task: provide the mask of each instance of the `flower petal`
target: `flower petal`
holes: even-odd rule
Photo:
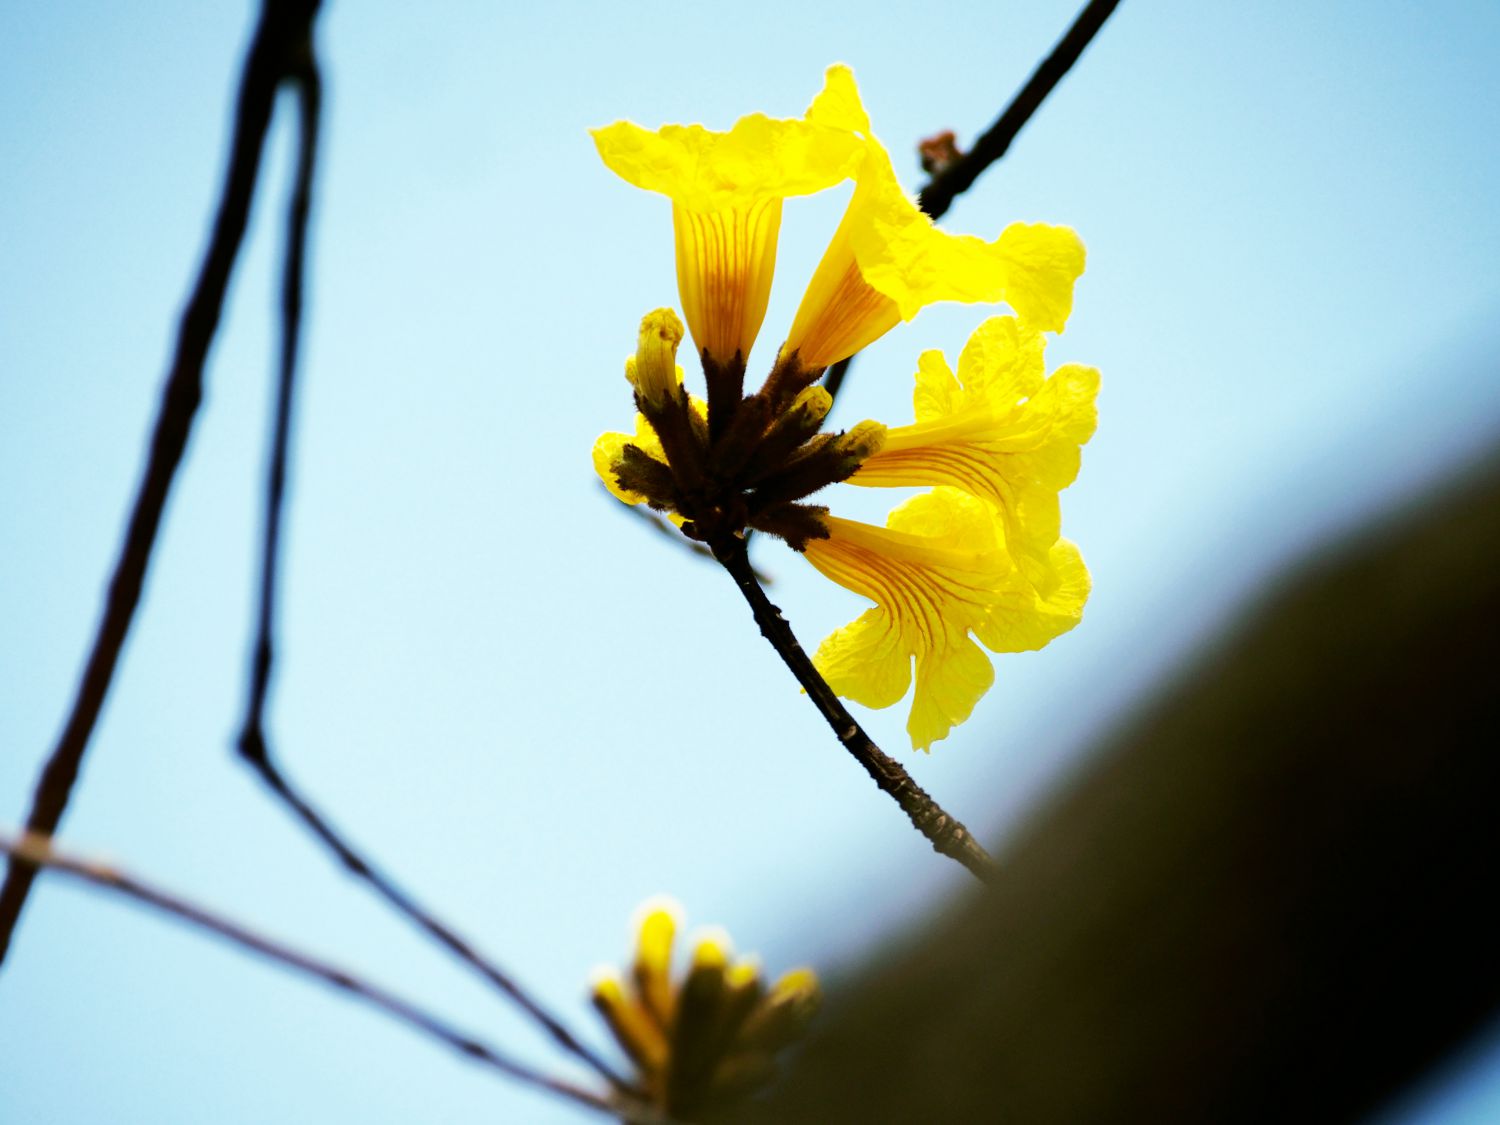
[[[1014,569],[999,547],[994,518],[987,505],[954,489],[938,489],[914,498],[893,512],[885,529],[827,516],[828,539],[808,541],[804,556],[828,578],[876,602],[876,607],[827,638],[813,660],[837,693],[872,707],[889,706],[906,694],[915,660],[916,686],[908,729],[915,748],[924,750],[968,716],[993,679],[993,670],[967,634],[988,620],[992,605],[1007,592]]]
[[[958,365],[958,379],[967,395],[999,400],[1009,406],[1037,393],[1045,381],[1044,339],[1039,332],[1024,325],[1016,316],[994,316],[983,321],[970,336],[960,353]]]
[[[742,361],[748,358],[763,321],[772,285],[782,205],[780,198],[767,198],[744,206],[699,212],[674,201],[673,212],[677,278],[685,317],[698,350],[727,365],[738,354]]]
[[[1073,283],[1083,270],[1085,252],[1076,234],[1065,227],[1012,223],[995,242],[941,231],[903,190],[886,149],[868,130],[868,121],[847,68],[831,68],[825,91],[809,110],[809,117],[864,134],[866,155],[856,174],[856,191],[799,307],[784,350],[797,351],[805,368],[825,367],[868,344],[902,320],[910,320],[923,308],[940,300],[990,304],[1006,300],[1037,329],[1061,330],[1071,309]]]
[[[824,87],[811,104],[805,114],[806,120],[836,129],[869,137],[871,133],[869,117],[863,106],[851,67],[841,63],[832,65],[826,69]]]
[[[1029,325],[1044,331],[1062,331],[1071,312],[1074,284],[1085,268],[1085,249],[1076,232],[1069,228],[1044,224],[1014,223],[1004,230],[996,247],[1008,265],[1004,298]]]
[[[848,177],[863,157],[863,142],[847,130],[804,119],[775,119],[756,113],[739,119],[726,133],[695,125],[665,125],[654,132],[624,121],[592,131],[603,163],[631,184],[669,196],[673,204],[677,272],[684,313],[697,347],[722,364],[747,359],[762,322],[771,286],[783,198],[820,191]]]
[[[837,694],[871,708],[880,709],[893,705],[904,697],[911,683],[911,654],[903,649],[899,631],[886,609],[878,607],[867,611],[851,623],[835,631],[822,641],[814,657],[815,665]]]
[[[914,395],[914,412],[918,422],[944,417],[958,409],[961,403],[962,388],[940,350],[930,349],[919,356]]]
[[[939,648],[917,657],[916,687],[907,727],[914,749],[927,752],[934,741],[945,738],[953,727],[968,719],[978,701],[994,683],[994,671],[991,661],[963,630],[952,630]]]
[[[1058,492],[1075,480],[1081,460],[1080,447],[1094,433],[1099,373],[1092,368],[1069,364],[1046,378],[1042,335],[1013,317],[997,317],[983,322],[963,348],[956,380],[939,354],[929,352],[919,360],[914,401],[919,421],[911,426],[889,428],[884,446],[864,462],[849,483],[869,487],[952,486],[993,504],[1003,524],[1006,549],[1038,592],[1048,595],[1062,579],[1051,570],[1052,549],[1061,531]]]
[[[768,199],[815,193],[848,178],[862,155],[862,143],[846,131],[805,120],[774,119],[758,113],[742,117],[728,132],[717,132],[700,125],[665,125],[653,132],[626,120],[590,131],[604,164],[632,185],[663,194],[689,209],[707,212],[750,206]]]
[[[1044,598],[1033,590],[1017,585],[993,605],[987,618],[975,631],[980,640],[995,653],[1037,650],[1079,623],[1091,588],[1091,579],[1075,544],[1067,540],[1059,540],[1052,549],[1048,567],[1060,579],[1054,589]]]

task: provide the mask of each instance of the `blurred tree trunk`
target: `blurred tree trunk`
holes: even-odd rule
[[[1009,1122],[1014,1123],[1351,1121],[1371,1111],[1471,1033],[1500,1003],[1500,914],[1495,913],[1500,785],[1500,467],[1493,463],[1476,480],[1295,574],[1217,653],[1208,654],[1001,853],[1001,885],[965,900],[923,934],[852,979],[780,1089],[751,1119],[780,1122]]]

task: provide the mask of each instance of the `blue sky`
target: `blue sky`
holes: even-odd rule
[[[832,974],[964,886],[845,759],[753,627],[726,577],[643,530],[596,486],[587,455],[595,435],[630,421],[621,365],[642,312],[675,301],[668,205],[603,170],[585,130],[619,118],[727,125],[743,112],[800,113],[833,60],[854,66],[876,129],[915,188],[914,141],[946,127],[966,142],[985,127],[1074,15],[1072,3],[903,5],[770,3],[727,10],[667,5],[332,4],[319,25],[328,94],[271,730],[286,766],[355,837],[581,1027],[587,970],[625,955],[630,910],[653,891],[676,894],[694,922],[722,923],[774,971],[806,961]],[[1285,563],[1470,458],[1500,433],[1495,355],[1500,253],[1500,10],[1490,4],[1151,5],[1129,0],[1003,161],[956,203],[944,225],[991,237],[1013,219],[1072,224],[1090,250],[1071,323],[1048,357],[1102,368],[1101,425],[1062,508],[1096,582],[1084,624],[1043,652],[998,660],[996,685],[970,722],[911,769],[968,824],[995,838],[1161,675],[1182,663]],[[201,250],[252,5],[94,3],[0,7],[0,360],[0,822],[16,824],[71,692],[137,478],[181,299]],[[261,195],[139,616],[63,837],[422,996],[533,1060],[552,1059],[543,1041],[339,877],[231,759],[249,636],[290,120],[279,116]],[[579,1120],[578,1113],[507,1086],[322,993],[94,893],[43,885],[0,982],[0,1084],[8,1114],[27,1122]],[[860,356],[836,418],[908,421],[915,355],[932,346],[954,355],[986,309],[931,309]],[[763,349],[774,348],[847,198],[847,189],[788,203]],[[810,644],[864,606],[767,542],[757,555],[788,618]],[[900,707],[868,716],[876,740],[907,759]],[[879,495],[831,496],[839,511],[875,519]],[[1475,1121],[1421,1101],[1404,1121]]]

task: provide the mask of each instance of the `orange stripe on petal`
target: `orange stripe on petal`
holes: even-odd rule
[[[738,352],[747,359],[765,315],[773,276],[783,200],[773,197],[746,206],[702,213],[675,203],[673,208],[678,281],[685,317],[697,348],[725,364]]]

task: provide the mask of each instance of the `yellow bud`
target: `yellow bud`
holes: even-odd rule
[[[665,1066],[667,1058],[667,1043],[661,1030],[648,1016],[645,1011],[628,997],[618,976],[608,969],[601,969],[594,972],[591,990],[593,1004],[603,1017],[617,1041],[638,1066],[646,1071],[656,1071]]]
[[[772,988],[759,1008],[747,1019],[741,1034],[741,1045],[746,1048],[776,1051],[799,1038],[821,1003],[821,994],[816,975],[809,969],[798,969],[783,975]]]
[[[856,465],[880,450],[884,446],[887,436],[887,426],[870,419],[859,423],[837,439],[840,453],[852,460]]]
[[[661,308],[647,314],[641,321],[637,351],[626,363],[626,376],[646,405],[659,407],[678,394],[676,353],[684,335],[683,324],[670,308]]]
[[[789,413],[794,413],[805,418],[810,431],[815,432],[832,407],[833,399],[829,391],[820,384],[805,389],[799,393],[789,409]]]
[[[636,954],[632,974],[636,990],[644,1005],[661,1027],[665,1028],[673,1016],[673,1002],[670,972],[672,949],[681,909],[676,903],[664,896],[659,896],[643,904],[638,913],[638,933]]]
[[[693,968],[711,968],[721,970],[727,968],[732,952],[732,944],[726,931],[718,927],[708,927],[699,931],[693,953]]]

